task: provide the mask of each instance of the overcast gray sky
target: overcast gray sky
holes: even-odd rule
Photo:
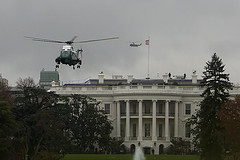
[[[0,71],[3,77],[9,80],[10,85],[14,85],[18,78],[32,77],[38,83],[41,69],[50,70],[55,70],[55,58],[59,55],[62,45],[56,44],[37,42],[24,38],[24,36],[30,36],[58,40],[70,40],[76,35],[77,41],[119,36],[120,40],[114,40],[83,44],[75,44],[74,49],[83,48],[83,64],[80,69],[73,70],[72,67],[61,65],[59,71],[61,81],[78,81],[82,82],[89,78],[97,78],[98,72],[104,71],[105,77],[109,78],[114,74],[120,74],[125,77],[129,74],[134,75],[134,78],[146,78],[147,74],[148,54],[148,47],[143,43],[150,35],[150,77],[155,78],[159,75],[170,72],[173,75],[180,75],[187,74],[187,78],[191,78],[192,71],[196,70],[200,79],[207,61],[211,60],[211,56],[216,52],[226,66],[226,73],[230,73],[230,80],[234,83],[240,82],[239,66],[240,66],[240,0],[203,0],[199,1],[187,0],[66,0],[0,0],[0,55]],[[131,48],[128,43],[136,41],[144,44],[137,48]]]

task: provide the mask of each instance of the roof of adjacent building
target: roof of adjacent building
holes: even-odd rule
[[[44,70],[40,72],[40,82],[53,82],[51,81],[59,82],[59,73],[56,71],[44,71]]]

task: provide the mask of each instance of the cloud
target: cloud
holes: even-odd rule
[[[133,48],[129,47],[129,42],[136,41],[143,43],[150,35],[150,74],[152,78],[167,72],[174,74],[182,74],[186,73],[190,76],[192,70],[197,70],[200,78],[201,73],[206,62],[211,59],[211,55],[215,52],[222,58],[233,82],[239,82],[238,69],[238,63],[240,24],[239,20],[240,8],[239,2],[234,0],[193,1],[187,0],[180,1],[176,0],[172,1],[146,1],[140,0],[127,1],[105,0],[101,1],[95,0],[85,1],[87,0],[79,1],[75,0],[63,1],[54,0],[48,1],[30,1],[26,0],[18,1],[12,1],[4,0],[0,2],[1,35],[0,44],[1,49],[0,70],[3,76],[9,80],[12,85],[20,77],[25,77],[32,76],[38,83],[40,71],[44,68],[47,70],[54,70],[55,66],[55,58],[59,55],[62,45],[46,43],[34,42],[29,39],[25,39],[24,36],[32,36],[51,39],[62,40],[70,40],[73,36],[77,35],[79,41],[84,40],[118,36],[121,38],[116,40],[84,44],[75,44],[74,49],[83,48],[83,65],[80,70],[72,70],[72,68],[67,66],[60,66],[59,72],[62,81],[83,80],[89,77],[97,77],[97,74],[102,71],[111,77],[111,74],[132,74],[136,77],[141,78],[145,78],[147,74],[147,46],[143,45],[137,48]]]

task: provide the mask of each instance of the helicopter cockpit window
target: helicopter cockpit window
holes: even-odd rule
[[[70,55],[70,50],[62,50],[61,53],[61,57],[64,58],[71,56]]]
[[[73,54],[71,56],[72,60],[78,60],[78,57],[76,53],[74,51]]]

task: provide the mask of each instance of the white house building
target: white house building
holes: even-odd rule
[[[88,95],[96,99],[101,102],[101,106],[112,122],[113,128],[112,137],[115,137],[124,139],[124,143],[130,150],[134,150],[136,146],[141,146],[147,152],[153,151],[155,155],[162,152],[162,150],[170,145],[170,139],[173,137],[180,137],[186,140],[191,140],[192,138],[190,134],[190,125],[188,125],[186,121],[198,108],[198,104],[202,99],[201,95],[204,89],[200,85],[200,80],[197,79],[197,74],[193,73],[191,79],[186,79],[186,76],[182,76],[174,78],[170,78],[170,75],[166,74],[163,75],[162,79],[134,79],[132,75],[129,75],[125,80],[122,76],[116,75],[111,78],[113,79],[105,79],[103,73],[99,73],[98,79],[90,79],[84,83],[80,84],[66,84],[62,86],[54,85],[50,90],[60,95],[81,94]],[[230,91],[230,95],[234,96],[240,93],[240,89],[236,87]]]

